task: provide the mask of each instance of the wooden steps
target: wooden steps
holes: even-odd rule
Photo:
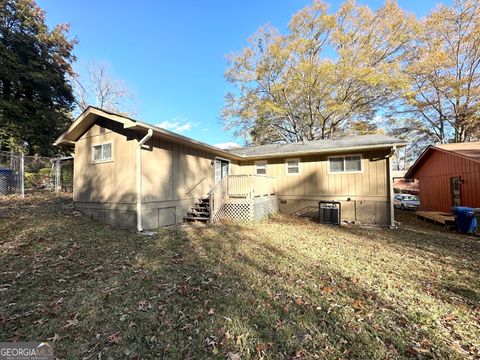
[[[446,227],[456,226],[455,219],[454,215],[452,214],[442,212],[430,211],[416,211],[415,213],[417,218],[423,219],[425,221],[430,221],[436,224],[438,224],[442,225]]]
[[[206,222],[210,221],[210,203],[209,196],[205,198],[199,199],[191,209],[191,211],[187,212],[187,215],[183,218],[185,222],[195,222],[199,221],[202,222]]]

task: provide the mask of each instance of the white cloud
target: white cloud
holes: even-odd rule
[[[175,118],[171,120],[166,120],[156,125],[158,126],[158,127],[178,133],[181,133],[186,132],[192,130],[193,128],[197,126],[197,124],[186,119]]]
[[[227,143],[222,143],[214,144],[213,146],[217,147],[221,149],[227,150],[228,149],[232,149],[239,148],[242,146],[237,143],[233,142],[225,142]]]

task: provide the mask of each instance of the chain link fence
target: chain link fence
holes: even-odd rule
[[[0,195],[4,195],[19,194],[23,195],[24,193],[23,174],[23,156],[9,152],[0,151]]]
[[[54,158],[50,157],[30,156],[26,156],[17,153],[0,151],[0,196],[5,195],[22,195],[29,193],[41,191],[70,192],[73,190],[73,157],[60,157]]]

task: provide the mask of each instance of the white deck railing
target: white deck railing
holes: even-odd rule
[[[253,199],[264,196],[271,196],[276,194],[276,179],[268,176],[252,175],[228,175],[216,184],[209,193],[210,201],[210,217],[213,222],[215,215],[225,203],[227,203],[229,199]]]

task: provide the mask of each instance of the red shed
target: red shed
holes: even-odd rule
[[[468,142],[464,143],[443,144],[435,146],[431,145],[424,151],[405,175],[405,178],[410,179],[414,178],[419,179],[419,185],[421,205],[422,209],[446,212],[450,212],[453,206],[466,206],[480,208],[480,142]]]

